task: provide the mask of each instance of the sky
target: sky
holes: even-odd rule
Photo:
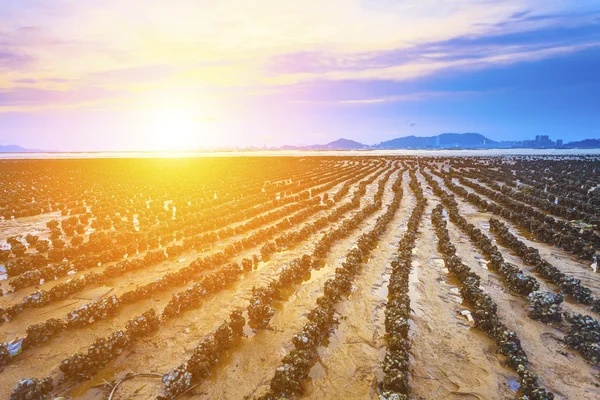
[[[326,143],[342,137],[370,144],[408,135],[429,136],[447,132],[478,132],[494,140],[524,140],[543,133],[566,141],[600,137],[600,0],[553,1],[541,0],[305,0],[301,1],[261,0],[2,0],[0,7],[0,145],[15,144],[28,148],[69,151],[110,150],[181,150],[198,148],[295,145]]]

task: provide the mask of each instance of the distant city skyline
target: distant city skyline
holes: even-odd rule
[[[0,10],[0,144],[15,144],[29,148],[77,150],[167,150],[208,147],[304,145],[329,142],[342,137],[370,144],[408,135],[431,136],[446,132],[477,132],[497,141],[529,140],[540,134],[566,142],[600,137],[600,2],[593,0],[547,2],[539,0],[447,1],[342,0],[291,2],[228,0],[204,3],[190,0],[164,3],[141,1],[93,0],[82,2],[67,0],[25,0],[4,4]]]

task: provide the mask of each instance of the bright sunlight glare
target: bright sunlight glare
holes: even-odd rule
[[[151,124],[149,128],[150,134],[150,145],[157,150],[162,151],[176,151],[193,150],[210,147],[214,145],[215,132],[210,120],[203,118],[194,110],[182,108],[164,108],[152,110]]]

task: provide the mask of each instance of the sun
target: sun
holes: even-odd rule
[[[206,135],[210,133],[206,131],[206,126],[193,110],[182,108],[163,108],[152,110],[150,130],[150,135],[151,145],[158,150],[163,151],[171,151],[194,150],[204,146],[202,139]]]

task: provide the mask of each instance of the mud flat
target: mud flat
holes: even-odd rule
[[[600,176],[589,172],[600,166],[597,156],[526,156],[452,157],[420,155],[340,155],[333,156],[154,159],[5,160],[0,166],[5,188],[0,207],[0,398],[39,398],[106,399],[118,382],[113,399],[173,397],[167,389],[177,367],[188,375],[178,377],[185,398],[214,399],[342,398],[347,399],[386,399],[384,387],[398,385],[406,399],[517,399],[530,387],[540,388],[538,399],[595,399],[600,397],[600,197]],[[577,300],[566,293],[553,322],[537,321],[527,294],[515,292],[510,276],[497,268],[493,253],[538,284],[533,290],[560,297],[566,286],[547,277],[489,230],[491,217],[505,225],[509,232],[589,294]],[[463,283],[446,264],[450,252],[479,277],[478,287],[494,305],[494,314],[520,342],[527,370],[536,373],[536,380],[510,364],[501,344],[487,331],[477,305],[465,300]],[[423,197],[427,200],[408,259],[406,300],[411,305],[407,318],[399,318],[389,303],[389,287],[402,238],[409,234],[409,218]],[[431,212],[439,205],[450,206],[495,246],[495,251],[473,240],[474,234],[445,214],[450,251],[441,254]],[[252,329],[248,314],[258,288],[272,287],[279,282],[271,296],[264,327]],[[406,327],[406,340],[400,344],[393,335],[392,316]],[[387,365],[386,354],[402,345],[407,358]],[[307,270],[301,275],[286,275],[302,259]],[[324,254],[316,255],[316,245],[330,239]],[[356,248],[368,255],[356,261]],[[369,239],[364,234],[383,226]],[[399,371],[395,380],[388,371]],[[331,320],[320,313],[332,312]]]

